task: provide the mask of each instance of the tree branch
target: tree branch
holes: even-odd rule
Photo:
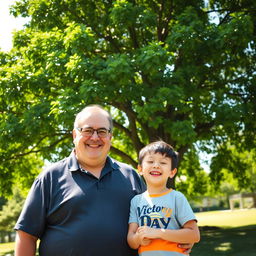
[[[34,153],[38,153],[49,149],[55,146],[62,141],[68,137],[68,133],[66,136],[64,136],[58,140],[57,140],[48,146],[46,147],[42,147],[41,149],[35,150],[34,150],[40,142],[41,141],[46,137],[40,139],[39,141],[33,148],[26,152],[17,154],[7,159],[5,159],[5,161],[9,161],[21,157]]]
[[[214,127],[215,123],[213,120],[212,122],[206,123],[201,123],[197,124],[195,128],[195,132],[198,134],[201,134],[209,132],[212,127]]]
[[[131,36],[131,39],[133,43],[133,47],[136,49],[139,48],[139,44],[137,38],[136,32],[134,27],[129,27],[128,29]]]
[[[119,126],[129,137],[132,141],[135,147],[137,154],[144,145],[140,140],[138,135],[137,130],[136,120],[137,116],[135,112],[132,109],[131,103],[119,104],[121,103],[115,103],[115,107],[116,107],[121,110],[127,115],[129,122],[129,126],[130,130],[120,125]]]
[[[239,9],[234,9],[236,8],[232,9],[225,8],[223,9],[213,9],[205,12],[205,13],[220,12],[218,13],[224,12],[228,12],[232,13],[237,12],[252,12],[256,11],[256,10],[255,8],[249,9],[242,9],[242,7],[239,11]]]
[[[134,159],[122,151],[118,149],[113,146],[111,146],[111,152],[113,152],[113,153],[118,155],[125,161],[129,164],[133,166],[135,168],[137,168],[138,163],[137,162],[133,160]]]
[[[128,137],[131,137],[131,133],[130,130],[125,127],[119,123],[114,120],[113,119],[113,123],[114,127],[115,127],[120,130],[124,132]]]
[[[161,4],[160,4],[158,19],[157,33],[157,37],[159,41],[161,41],[162,33],[162,21],[163,11],[165,2],[166,1],[162,0]]]

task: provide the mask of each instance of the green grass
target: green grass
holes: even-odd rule
[[[4,255],[13,253],[14,249],[14,242],[10,243],[1,243],[0,246],[0,256],[4,256]]]
[[[196,216],[198,220],[198,225],[201,226],[207,226],[228,227],[237,227],[246,226],[254,224],[256,224],[256,210],[255,208],[253,209],[236,210],[232,211],[231,210],[221,211],[213,211],[196,213]]]
[[[200,228],[201,232],[201,240],[198,244],[194,245],[191,255],[200,256],[256,256],[256,209],[250,209],[246,210],[222,211],[204,212],[195,214],[198,219],[198,224]]]
[[[222,211],[201,212],[196,214],[201,232],[201,241],[197,244],[194,245],[191,255],[192,256],[256,256],[256,209],[250,209],[246,210]],[[4,243],[0,245],[0,256],[4,256],[7,254],[13,253],[14,243]]]
[[[191,256],[195,255],[196,256],[256,256],[256,225],[250,225],[248,226],[239,227],[233,228],[222,228],[218,227],[201,229],[201,241],[197,244],[195,244],[192,251]]]

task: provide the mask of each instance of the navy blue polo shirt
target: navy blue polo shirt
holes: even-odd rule
[[[128,224],[130,201],[135,195],[144,191],[146,187],[137,173],[129,166],[108,157],[99,179],[80,168],[73,151],[69,157],[54,164],[39,175],[32,186],[20,216],[15,226],[15,230],[21,230],[35,236],[40,238],[39,252],[41,256],[101,256],[105,255],[118,256],[126,256],[137,255],[136,251],[130,249],[127,243],[127,238]]]

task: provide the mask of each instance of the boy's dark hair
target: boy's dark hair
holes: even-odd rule
[[[177,168],[178,164],[178,153],[174,151],[173,147],[165,142],[163,141],[155,141],[157,142],[153,142],[147,145],[139,151],[139,165],[141,165],[144,158],[148,153],[159,153],[171,159],[172,169]]]

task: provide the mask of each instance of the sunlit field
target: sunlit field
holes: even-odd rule
[[[0,256],[9,255],[14,255],[10,253],[13,253],[14,247],[14,243],[1,243],[0,246]]]
[[[256,226],[256,210],[255,208],[253,209],[246,209],[238,210],[230,211],[232,210],[220,211],[213,211],[196,213],[196,217],[198,218],[198,225],[201,226],[207,226],[228,227],[237,227],[250,225],[255,224]]]

